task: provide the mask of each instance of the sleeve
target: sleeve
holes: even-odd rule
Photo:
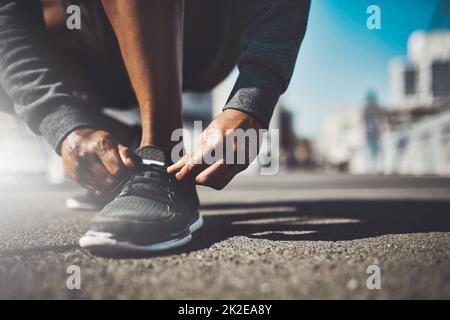
[[[60,145],[67,135],[74,130],[81,127],[94,127],[81,98],[76,96],[68,85],[70,74],[64,71],[64,64],[51,48],[50,39],[46,34],[40,1],[30,0],[24,0],[6,1],[0,0],[0,83],[14,104],[15,112],[29,127],[34,133],[43,135],[56,151],[60,153]]]
[[[253,115],[268,127],[271,118],[275,107],[282,93],[286,91],[293,73],[297,57],[306,29],[310,4],[310,0],[246,0],[247,10],[244,28],[241,38],[241,46],[242,52],[238,62],[239,75],[224,110],[229,109],[236,109]]]

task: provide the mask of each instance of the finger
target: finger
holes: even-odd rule
[[[102,194],[102,190],[101,192],[102,187],[95,177],[89,170],[81,172],[80,172],[77,177],[77,178],[76,182],[90,192],[96,194],[94,195],[101,196]]]
[[[110,173],[105,167],[100,159],[96,157],[96,158],[91,161],[89,168],[89,170],[94,181],[94,185],[97,186],[98,190],[103,193],[107,193],[114,186],[115,180],[114,176],[110,174]]]
[[[226,172],[227,168],[224,163],[223,159],[213,164],[213,165],[207,168],[196,176],[195,180],[196,184],[206,186],[212,187],[214,188],[219,181],[221,176]]]
[[[195,154],[191,153],[186,155],[175,164],[174,167],[176,167],[178,171],[176,174],[176,178],[179,180],[183,180],[189,173],[194,162],[193,159],[194,155]]]
[[[187,162],[183,167],[176,175],[177,180],[181,181],[182,180],[192,179],[192,180],[201,172],[207,168],[209,166],[203,163],[201,164],[192,164],[191,162]]]
[[[121,144],[119,144],[118,147],[119,154],[122,161],[126,168],[131,169],[133,169],[135,165],[134,162],[134,157],[130,150],[125,146]]]
[[[95,194],[97,190],[98,189],[93,186],[89,184],[85,183],[81,181],[77,181],[77,183],[91,193]]]
[[[89,192],[96,195],[98,197],[102,195],[102,193],[97,189],[99,188],[94,187],[91,185],[80,182],[78,182],[80,186],[81,186],[87,190]]]
[[[187,161],[188,163],[188,158],[183,157],[183,158],[178,161],[174,164],[168,167],[167,170],[168,173],[173,174],[182,168],[183,168],[186,163]]]
[[[117,175],[125,170],[125,166],[119,153],[117,149],[113,147],[105,151],[98,154],[98,158],[100,159],[103,165],[106,169],[112,176],[116,176]]]
[[[190,179],[194,180],[197,175],[201,172],[205,170],[213,164],[204,162],[204,156],[203,151],[206,155],[211,150],[213,150],[213,147],[205,147],[207,148],[197,146],[192,154],[188,157],[188,161],[185,162],[182,168],[176,175],[177,180],[181,180]]]

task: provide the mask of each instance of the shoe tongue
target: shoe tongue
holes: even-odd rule
[[[171,163],[170,158],[162,149],[152,146],[145,146],[147,147],[142,147],[136,150],[135,154],[144,160],[150,160],[163,163],[166,165],[170,165]]]

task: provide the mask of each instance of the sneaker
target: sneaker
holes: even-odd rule
[[[102,209],[111,199],[102,198],[98,197],[91,193],[87,192],[87,193],[67,198],[66,201],[66,207],[71,210],[78,211],[98,211]]]
[[[181,182],[176,180],[174,176],[167,173],[166,168],[171,164],[168,156],[160,149],[153,147],[138,148],[135,153],[140,162],[130,176],[126,178],[120,187],[120,194],[111,202],[90,222],[88,231],[80,240],[80,246],[95,251],[136,252],[147,252],[167,250],[184,245],[192,239],[192,233],[200,228],[204,222],[199,212],[199,201],[195,185],[191,182]]]

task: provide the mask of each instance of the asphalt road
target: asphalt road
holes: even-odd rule
[[[125,257],[98,257],[80,249],[77,243],[94,212],[74,213],[64,209],[64,199],[80,190],[71,188],[59,189],[31,186],[0,189],[0,298],[97,299],[111,298],[166,299],[252,299],[256,298],[293,299],[382,299],[425,298],[450,299],[450,179],[402,177],[357,177],[296,173],[271,177],[241,177],[227,189],[221,192],[201,190],[202,210],[205,217],[205,226],[195,235],[192,243],[181,249],[161,255]],[[73,264],[81,268],[81,290],[70,290],[66,288],[67,268]],[[369,290],[366,285],[367,267],[377,265],[381,272],[381,290]]]

